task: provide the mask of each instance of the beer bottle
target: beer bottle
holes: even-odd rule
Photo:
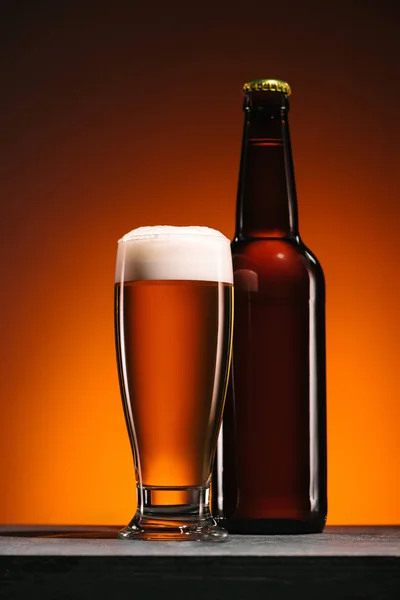
[[[299,236],[295,182],[288,119],[290,86],[281,80],[263,79],[244,84],[244,129],[238,186],[236,232],[232,246],[235,292],[235,313],[231,377],[214,471],[213,509],[224,527],[233,533],[301,533],[322,532],[327,513],[326,438],[325,315],[325,289],[323,271],[315,256],[304,244]]]

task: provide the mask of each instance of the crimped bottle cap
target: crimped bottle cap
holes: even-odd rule
[[[291,89],[288,83],[282,80],[274,79],[260,79],[247,82],[243,85],[243,91],[245,94],[249,93],[262,91],[279,92],[286,94],[288,97],[291,93]]]

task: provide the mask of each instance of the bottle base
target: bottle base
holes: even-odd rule
[[[221,519],[217,522],[224,527],[230,534],[259,535],[288,535],[322,533],[326,522],[326,518],[321,516],[317,516],[303,521],[292,519]]]

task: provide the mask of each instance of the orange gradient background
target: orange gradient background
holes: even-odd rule
[[[132,2],[80,3],[58,3],[2,3],[0,24],[2,86],[0,188],[1,193],[0,516],[0,523],[51,524],[125,524],[135,511],[134,471],[119,395],[114,349],[113,316],[113,282],[117,239],[131,228],[146,224],[205,224],[233,237],[238,166],[242,130],[241,85],[246,79],[269,76],[287,79],[293,88],[291,126],[302,236],[324,266],[327,282],[328,421],[329,448],[329,524],[395,524],[400,522],[399,310],[400,294],[397,232],[399,220],[399,119],[396,111],[399,95],[397,4],[389,1],[341,2],[253,2],[251,6],[223,8],[216,3],[193,5],[173,1],[156,9],[154,5],[134,7]]]

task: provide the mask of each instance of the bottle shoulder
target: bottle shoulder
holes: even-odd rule
[[[264,281],[266,285],[272,285],[289,281],[291,285],[314,284],[324,287],[324,277],[322,268],[317,258],[299,238],[295,239],[269,238],[270,239],[234,240],[231,245],[235,280],[235,285],[241,286],[241,281],[256,277],[258,281]]]

